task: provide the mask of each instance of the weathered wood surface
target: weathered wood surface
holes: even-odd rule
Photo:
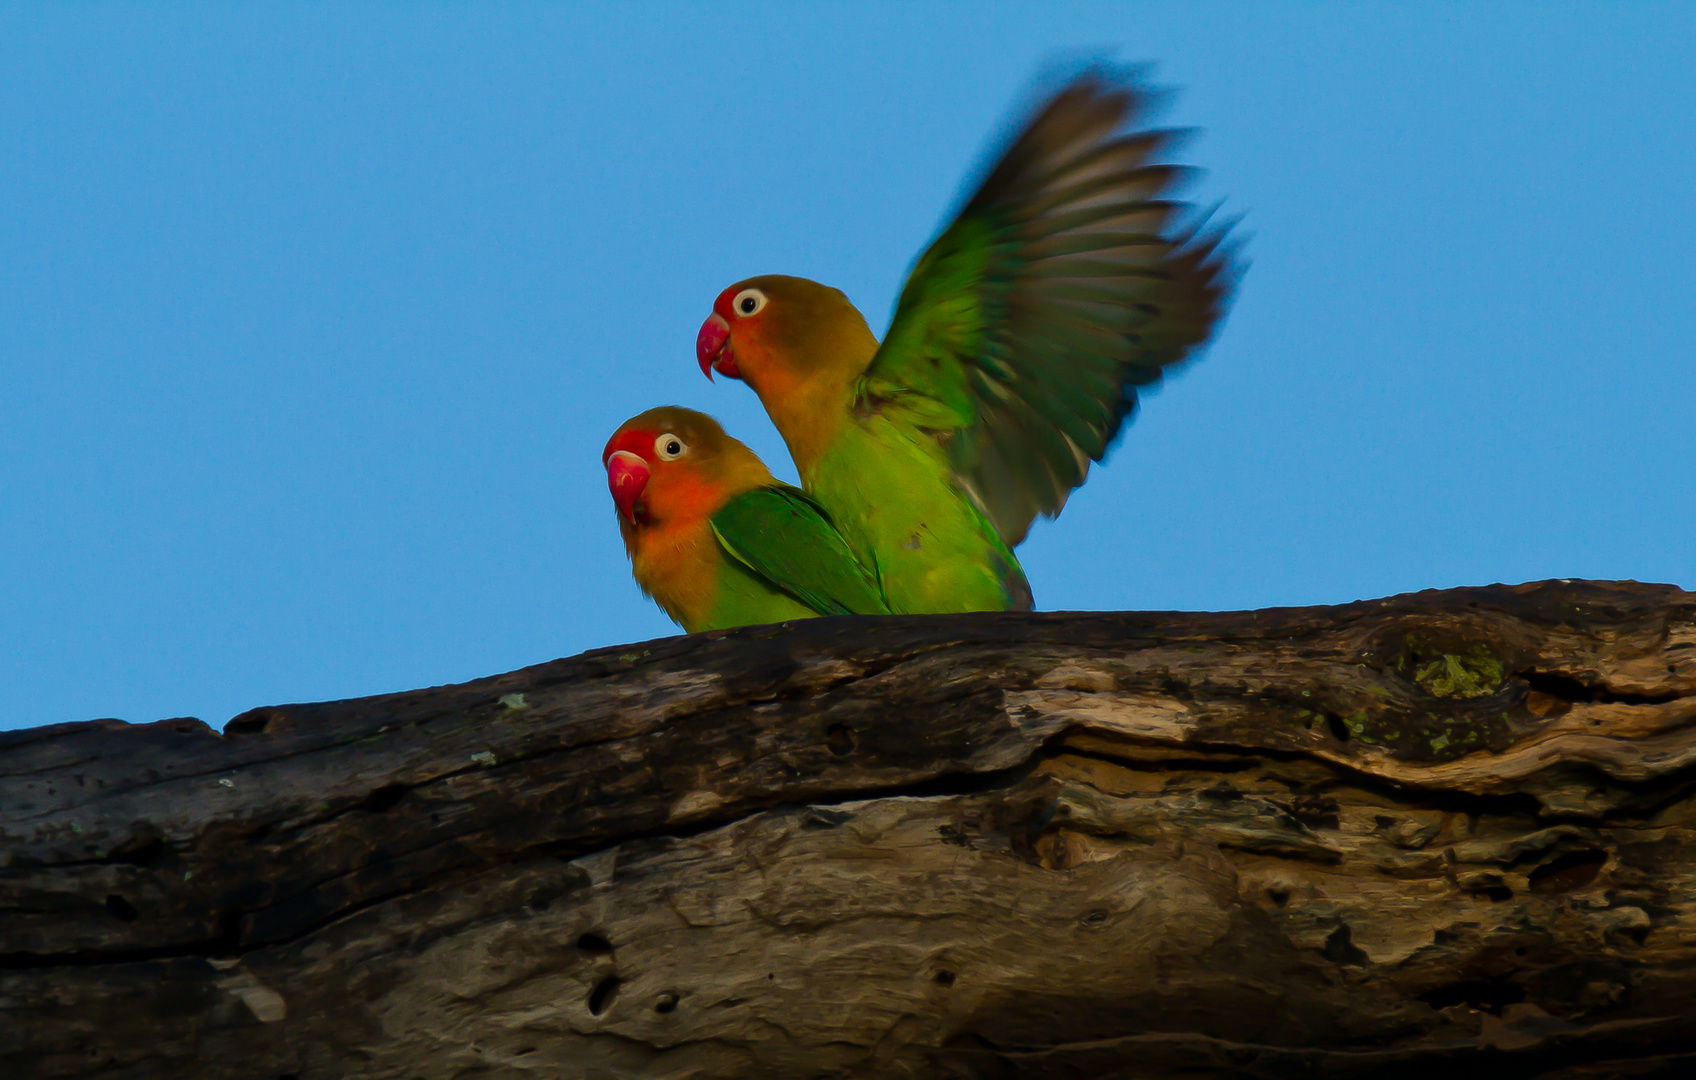
[[[1696,1054],[1696,594],[1635,583],[1551,583],[1425,593],[1335,607],[1218,614],[1056,614],[815,621],[615,648],[457,686],[351,701],[254,710],[218,734],[196,721],[76,724],[0,734],[0,1069],[6,1077],[892,1077],[1403,1076],[1482,1066],[1506,1076],[1683,1075]]]

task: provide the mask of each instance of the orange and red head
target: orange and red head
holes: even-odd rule
[[[834,432],[841,416],[846,414],[852,385],[866,369],[877,351],[877,342],[862,317],[841,291],[799,277],[765,275],[740,281],[721,292],[696,338],[697,361],[708,379],[715,373],[746,381],[759,396],[803,473]]]
[[[668,405],[647,411],[623,423],[605,445],[602,459],[627,546],[632,548],[641,532],[704,524],[731,496],[776,481],[752,450],[727,435],[713,418],[692,410]]]

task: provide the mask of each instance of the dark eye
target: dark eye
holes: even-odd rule
[[[668,433],[660,435],[656,440],[655,445],[656,455],[662,460],[670,461],[680,457],[687,452],[687,447],[675,434]]]
[[[767,298],[763,292],[755,288],[750,288],[741,291],[733,298],[732,305],[733,310],[741,316],[750,316],[761,310],[767,304]]]

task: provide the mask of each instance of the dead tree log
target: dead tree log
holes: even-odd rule
[[[610,649],[460,685],[344,702],[255,709],[218,734],[197,721],[75,724],[0,734],[0,1069],[8,1077],[895,1077],[1411,1076],[1487,1066],[1497,1077],[1647,1075],[1696,1063],[1696,594],[1635,583],[1549,583],[1425,593],[1334,607],[1217,614],[1058,614],[817,620]]]

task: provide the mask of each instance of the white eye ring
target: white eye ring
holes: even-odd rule
[[[762,291],[756,288],[749,288],[741,291],[733,299],[731,305],[734,313],[739,317],[751,316],[763,309],[767,302],[767,297]]]
[[[665,461],[675,460],[688,452],[688,446],[674,434],[666,433],[659,436],[655,442],[655,453],[658,458]]]

